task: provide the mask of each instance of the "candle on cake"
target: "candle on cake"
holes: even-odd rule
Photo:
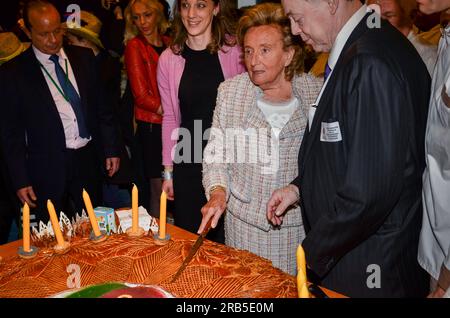
[[[309,293],[307,285],[306,267],[306,263],[305,254],[301,244],[300,244],[297,249],[297,254],[296,252],[297,260],[297,269],[298,267],[297,281],[298,297],[301,298],[309,298]]]
[[[94,211],[90,198],[88,193],[83,189],[82,195],[85,206],[89,217],[92,228],[93,231],[95,236],[100,236],[101,234],[96,217]]]
[[[56,213],[55,208],[51,200],[47,200],[47,208],[49,213],[50,219],[54,233],[56,238],[57,244],[55,247],[55,251],[60,252],[64,252],[68,250],[69,244],[64,240],[59,224],[58,218]]]
[[[22,258],[31,258],[37,255],[38,249],[37,247],[31,246],[30,241],[31,241],[30,228],[30,208],[27,202],[25,202],[23,207],[22,210],[22,237],[23,239],[22,246],[19,247],[18,252],[19,256]]]
[[[98,224],[97,220],[89,194],[83,189],[82,195],[85,206],[89,217],[93,232],[93,234],[91,234],[91,240],[95,242],[99,242],[103,241],[108,237],[101,232]]]
[[[160,205],[159,232],[159,239],[164,240],[166,237],[166,214],[167,198],[167,194],[163,190],[160,199]]]
[[[133,183],[132,194],[132,226],[126,231],[127,235],[131,237],[136,238],[142,237],[145,233],[144,229],[139,226],[139,220],[138,199],[138,190],[137,186]]]
[[[22,215],[23,231],[23,251],[27,253],[31,251],[30,244],[30,210],[29,205],[25,201],[23,208]]]
[[[138,189],[136,185],[134,184],[133,183],[132,194],[132,232],[135,233],[138,231],[139,223],[138,203]]]

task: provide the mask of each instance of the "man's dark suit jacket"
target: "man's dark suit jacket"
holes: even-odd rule
[[[63,125],[56,106],[37,59],[31,47],[23,53],[0,68],[0,74],[6,83],[2,90],[0,113],[1,117],[2,140],[5,160],[12,180],[12,185],[14,190],[29,186],[35,187],[35,193],[47,193],[50,197],[61,196],[66,181],[65,158],[66,146]],[[104,164],[104,159],[110,157],[118,157],[118,143],[117,134],[110,107],[104,103],[104,93],[99,85],[97,69],[92,51],[84,48],[69,46],[64,48],[73,70],[80,93],[83,111],[92,140],[90,142],[95,146],[97,155],[98,169]]]
[[[424,296],[427,291],[426,277],[417,262],[417,250],[422,214],[421,191],[424,166],[424,140],[430,89],[430,78],[426,68],[420,57],[408,40],[383,19],[381,28],[368,28],[366,21],[369,14],[356,26],[344,47],[318,105],[310,131],[305,133],[299,155],[299,177],[292,182],[299,187],[307,234],[303,244],[308,265],[321,279],[324,286],[352,297],[395,297]],[[322,123],[339,122],[342,140],[337,142],[321,142]]]

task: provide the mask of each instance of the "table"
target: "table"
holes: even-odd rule
[[[167,224],[167,231],[172,237],[177,239],[194,240],[197,238],[197,235],[184,230],[171,224]],[[13,257],[17,254],[17,250],[20,245],[21,247],[22,241],[20,240],[3,245],[0,245],[0,256],[5,259]],[[329,298],[343,298],[344,296],[338,293],[322,288]]]

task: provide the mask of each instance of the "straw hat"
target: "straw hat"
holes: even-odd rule
[[[99,47],[104,48],[99,36],[102,25],[101,21],[94,15],[88,12],[84,11],[80,11],[80,16],[81,26],[73,26],[64,22],[64,26],[67,27],[67,32],[85,39],[92,42]]]
[[[0,34],[0,65],[4,63],[17,56],[25,50],[28,46],[21,42],[14,33],[10,32],[4,32]]]

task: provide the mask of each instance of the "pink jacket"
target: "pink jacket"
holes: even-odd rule
[[[157,81],[163,110],[162,129],[162,148],[163,165],[173,165],[173,153],[178,137],[177,133],[172,139],[172,132],[180,127],[181,117],[178,95],[178,91],[185,64],[184,58],[180,55],[175,55],[169,47],[159,57],[157,72]],[[218,52],[219,59],[225,80],[242,73],[246,70],[241,60],[241,50],[239,46],[229,47],[226,46]]]

